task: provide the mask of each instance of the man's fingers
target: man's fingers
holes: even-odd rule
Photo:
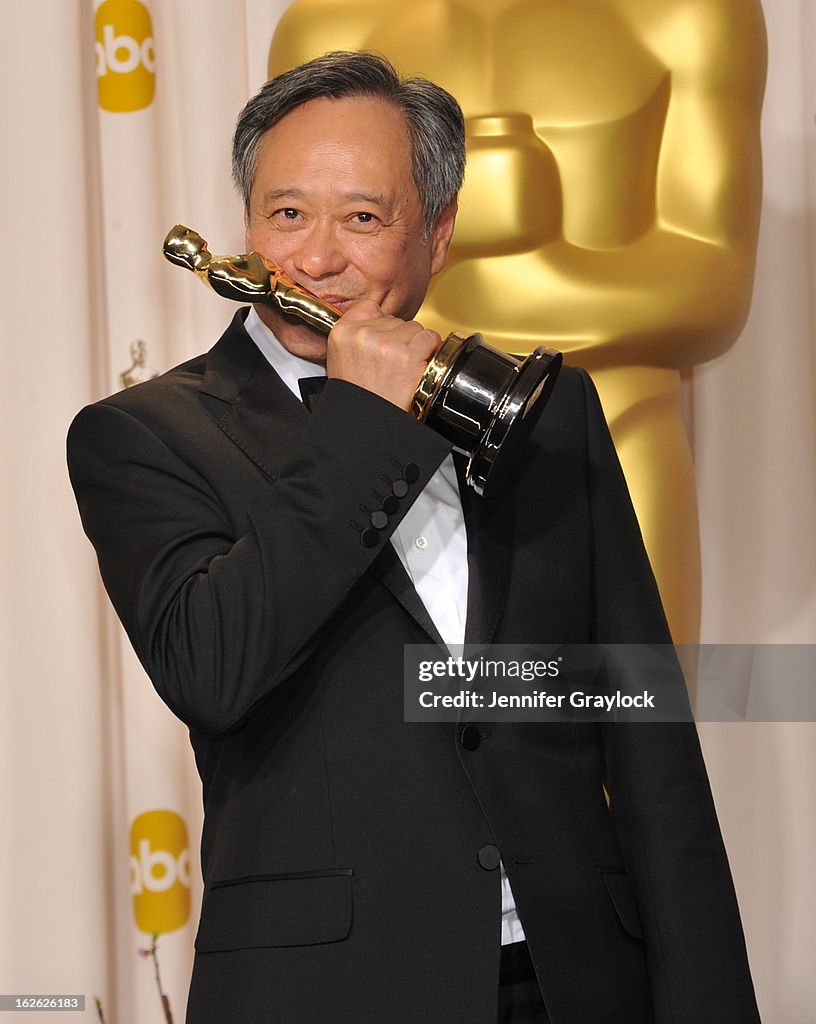
[[[415,390],[430,359],[441,343],[439,334],[427,329],[415,320],[405,321],[395,316],[383,316],[378,304],[370,300],[361,300],[351,306],[332,329],[327,347],[327,371],[329,376],[346,380],[375,393],[404,409],[409,410]]]
[[[379,320],[383,318],[383,313],[379,306],[374,300],[368,299],[362,299],[355,302],[346,310],[341,319],[345,322],[350,323],[354,323]]]
[[[409,339],[409,344],[416,356],[428,361],[440,347],[442,343],[441,336],[435,331],[428,329],[422,328],[421,325],[416,325],[421,329]]]

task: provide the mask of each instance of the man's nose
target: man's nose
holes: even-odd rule
[[[304,234],[294,255],[294,263],[296,268],[309,277],[316,280],[326,276],[339,273],[345,268],[346,260],[332,224],[317,222],[311,226],[309,231]]]

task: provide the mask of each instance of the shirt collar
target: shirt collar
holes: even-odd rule
[[[303,377],[326,376],[326,370],[324,365],[306,360],[289,352],[260,318],[254,307],[251,307],[244,324],[245,329],[272,367],[297,398],[302,400],[298,382]]]

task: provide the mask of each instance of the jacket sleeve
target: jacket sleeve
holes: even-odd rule
[[[736,898],[696,729],[692,722],[606,724],[600,727],[610,808],[643,919],[656,1024],[755,1024],[759,1021]],[[671,644],[671,638],[626,484],[593,384],[584,374],[591,509],[593,526],[595,606],[594,639],[603,644]],[[678,686],[684,686],[679,664],[676,669]]]
[[[233,728],[313,651],[323,625],[345,601],[450,448],[447,441],[383,399],[344,381],[329,381],[303,432],[277,476],[243,507],[241,494],[224,495],[219,459],[245,460],[237,448],[228,443],[194,460],[185,456],[197,424],[166,417],[160,430],[124,403],[105,402],[85,408],[73,422],[68,439],[68,464],[85,531],[96,549],[104,584],[137,654],[162,699],[191,729],[216,734]],[[360,534],[370,523],[362,506],[375,508],[374,493],[410,462],[418,471],[385,527]],[[246,459],[247,473],[253,481],[258,470]]]

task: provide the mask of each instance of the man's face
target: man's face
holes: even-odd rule
[[[276,261],[297,282],[344,311],[357,299],[374,299],[385,314],[411,320],[421,306],[431,276],[443,268],[453,226],[455,202],[442,215],[427,241],[423,241],[422,207],[411,173],[410,139],[401,111],[378,98],[356,97],[337,100],[318,98],[292,111],[262,136],[246,222],[246,251],[254,250]],[[266,306],[258,305],[258,313],[288,350],[311,361],[326,362],[326,339],[304,325],[289,324]]]

